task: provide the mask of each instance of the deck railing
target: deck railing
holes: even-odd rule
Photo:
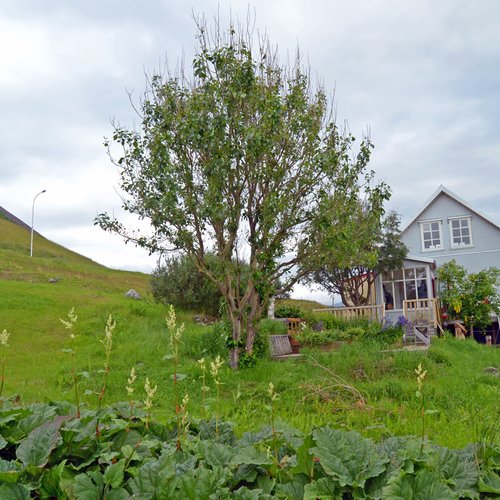
[[[335,307],[316,309],[312,310],[315,312],[328,312],[337,317],[348,320],[363,318],[374,320],[381,321],[385,314],[385,304],[379,304],[377,305],[358,306],[346,307]]]
[[[438,329],[442,332],[441,318],[439,312],[439,307],[438,300],[433,298],[427,298],[423,299],[403,300],[403,313],[406,319],[413,323],[425,322],[433,326],[436,330]]]

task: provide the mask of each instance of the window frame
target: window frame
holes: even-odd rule
[[[472,215],[463,215],[459,216],[448,217],[448,221],[450,238],[450,248],[453,249],[469,248],[474,246],[473,240],[472,229]],[[463,238],[462,231],[462,226],[461,221],[467,220],[467,226],[469,234],[470,243],[466,244],[458,244],[454,242],[453,229],[453,221],[460,221],[460,227],[458,228],[460,231],[460,238]]]
[[[421,243],[421,252],[430,252],[444,250],[442,224],[442,219],[429,219],[420,221],[419,220]],[[439,237],[439,246],[432,246],[428,248],[425,247],[424,234],[424,224],[430,224],[435,223],[439,224],[438,225]],[[430,227],[431,237],[431,243],[432,241],[432,226]]]

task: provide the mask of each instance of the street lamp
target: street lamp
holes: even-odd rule
[[[32,209],[32,213],[31,232],[31,238],[30,253],[30,257],[34,256],[33,255],[33,247],[34,221],[34,211],[35,201],[38,196],[46,192],[46,190],[44,189],[35,196],[33,200]]]

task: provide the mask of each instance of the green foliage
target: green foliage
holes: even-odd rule
[[[274,314],[276,318],[302,318],[304,313],[299,307],[288,305],[281,305],[275,308],[275,314]]]
[[[280,423],[256,433],[249,432],[239,439],[226,423],[220,422],[220,434],[214,434],[214,422],[191,420],[187,438],[179,447],[176,441],[175,422],[149,422],[140,411],[134,419],[123,414],[124,403],[96,411],[85,411],[79,419],[68,404],[42,404],[27,408],[5,401],[0,410],[0,431],[7,441],[0,451],[0,494],[2,498],[52,497],[85,499],[160,498],[240,498],[345,498],[479,498],[480,493],[498,494],[500,481],[500,465],[477,460],[472,447],[457,450],[444,448],[427,442],[422,450],[413,437],[389,438],[379,444],[358,434],[323,426],[304,434]],[[39,421],[39,425],[27,434],[20,425],[26,418]],[[95,421],[101,422],[101,435],[96,440]],[[44,439],[50,428],[56,437]],[[276,449],[276,457],[269,452],[270,448]]]
[[[467,327],[473,326],[485,330],[491,322],[491,313],[500,314],[500,298],[497,287],[500,286],[500,268],[491,268],[475,273],[467,274],[465,269],[453,260],[440,266],[437,272],[437,277],[440,283],[439,295],[450,317],[457,317],[463,320]]]
[[[151,288],[154,299],[164,304],[171,304],[180,309],[204,313],[214,317],[218,316],[222,295],[216,285],[204,275],[199,272],[192,259],[185,255],[168,258],[163,265],[159,265],[153,272],[151,276]],[[207,260],[216,261],[215,256],[206,256]]]

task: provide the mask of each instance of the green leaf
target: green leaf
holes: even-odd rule
[[[48,422],[33,430],[25,440],[21,442],[16,452],[16,456],[23,464],[26,468],[30,465],[38,467],[44,467],[47,463],[52,451],[62,440],[59,430],[61,424],[64,419],[63,417],[58,417],[52,422]]]
[[[121,459],[116,463],[108,466],[104,472],[104,480],[105,484],[111,486],[111,488],[117,488],[123,483],[124,475],[125,459]]]
[[[473,498],[478,496],[478,491],[477,486],[479,478],[479,471],[472,452],[466,453],[462,451],[451,450],[439,447],[435,449],[430,461],[433,466],[435,471],[439,474],[449,487],[461,497],[469,497]]]
[[[63,490],[61,487],[61,481],[65,468],[66,464],[66,460],[64,460],[57,465],[46,469],[43,475],[40,489],[41,497],[44,498],[59,498],[63,497]]]
[[[223,487],[226,481],[230,476],[230,472],[219,467],[212,469],[201,468],[191,469],[184,474],[180,476],[178,487],[178,498],[193,500],[198,500],[204,498],[220,498],[225,496],[229,490]]]
[[[409,475],[402,473],[390,478],[386,486],[383,490],[383,498],[394,500],[450,500],[459,498],[457,494],[452,491],[444,484],[440,480],[439,476],[427,470],[423,470],[414,475]]]
[[[292,482],[282,483],[278,483],[275,488],[275,496],[281,498],[285,498],[291,500],[302,500],[304,497],[304,489],[306,484],[310,484],[308,479],[304,474],[294,475]]]
[[[144,500],[162,498],[175,498],[175,491],[177,483],[176,470],[173,463],[161,466],[159,461],[152,461],[143,465],[139,470],[137,476],[129,481],[128,484],[132,492],[136,497]]]
[[[313,432],[314,440],[317,446],[309,450],[319,458],[321,466],[326,473],[336,479],[342,487],[347,485],[363,487],[367,479],[375,477],[384,472],[389,461],[388,457],[381,455],[372,441],[364,438],[359,434],[353,431],[345,432],[324,427]]]
[[[27,487],[21,484],[2,484],[0,487],[0,498],[8,500],[27,500],[31,499],[30,492]]]
[[[6,445],[7,447],[8,442],[6,441],[2,435],[0,435],[0,450],[4,449],[5,447]]]
[[[291,472],[296,474],[301,473],[312,479],[313,475],[314,459],[314,455],[310,451],[314,444],[314,442],[311,435],[308,435],[304,440],[301,446],[296,450],[297,456],[297,463],[292,469],[291,467]]]
[[[483,493],[491,493],[500,494],[500,476],[494,472],[490,470],[485,470],[481,475],[479,481],[479,491]]]
[[[268,498],[272,496],[264,494],[263,490],[257,489],[250,489],[244,486],[233,492],[232,499],[243,500],[262,500]]]
[[[304,500],[330,500],[336,498],[342,498],[341,494],[337,488],[337,484],[332,477],[324,477],[305,485],[304,490]]]
[[[78,474],[74,479],[72,487],[73,492],[76,500],[100,500],[102,497],[102,491],[100,487],[94,483],[92,479],[89,475],[85,474]]]
[[[247,446],[239,449],[236,454],[231,460],[231,464],[234,465],[246,464],[251,465],[270,465],[273,463],[271,458],[268,455],[268,454],[255,448],[251,446]]]
[[[118,489],[113,489],[109,491],[106,495],[106,500],[129,500],[130,498],[130,494],[124,488],[120,488]]]
[[[212,468],[219,466],[226,467],[230,463],[231,459],[235,453],[235,450],[226,445],[212,441],[205,440],[203,441],[199,441],[194,447],[195,450],[200,459],[206,461],[204,462]]]
[[[17,482],[17,480],[21,472],[21,469],[18,463],[4,460],[0,460],[0,482],[7,483],[13,483]]]

